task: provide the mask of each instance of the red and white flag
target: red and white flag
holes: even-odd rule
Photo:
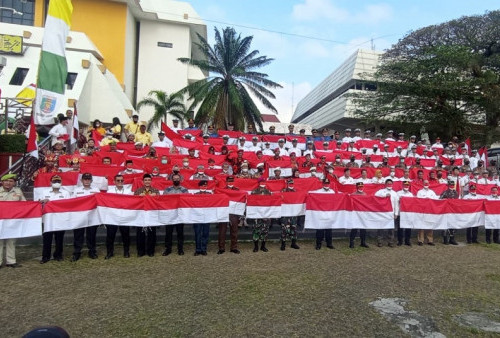
[[[387,197],[383,198],[372,196],[354,195],[350,195],[352,210],[352,217],[351,222],[352,228],[361,229],[394,229],[394,214],[390,199]]]
[[[67,172],[47,173],[42,173],[38,174],[34,182],[33,197],[33,201],[39,201],[40,199],[44,199],[45,192],[51,189],[51,177],[57,174],[62,177],[62,185],[61,189],[67,191],[71,195],[75,187],[77,186],[80,173],[72,171]]]
[[[500,201],[486,200],[484,201],[485,221],[485,229],[500,229]]]
[[[223,194],[227,196],[229,200],[229,214],[239,215],[244,217],[246,209],[246,199],[249,192],[243,191],[217,188],[215,191],[216,194]]]
[[[3,210],[0,214],[0,239],[12,239],[39,236],[42,234],[41,220],[42,218],[42,210],[40,202],[28,201],[21,201],[17,202],[13,201],[0,201],[0,210]]]
[[[283,192],[282,194],[281,217],[293,217],[305,215],[306,202],[307,196],[307,192]]]
[[[39,158],[38,152],[37,135],[34,119],[33,115],[32,114],[30,121],[30,125],[27,131],[26,132],[28,136],[28,140],[27,145],[26,152],[28,152],[32,157]]]
[[[306,201],[305,222],[305,229],[338,229],[351,228],[350,202],[349,195],[343,194],[331,194],[309,193]]]
[[[94,195],[97,202],[97,208],[100,224],[107,224],[125,226],[144,226],[147,221],[143,196],[124,195],[120,194],[107,193],[105,194],[98,194]],[[158,223],[150,225],[158,225]]]
[[[77,105],[76,100],[74,104],[73,123],[73,127],[72,131],[73,131],[70,137],[70,144],[72,144],[76,143],[79,137],[79,124],[77,112]]]
[[[90,195],[81,197],[47,202],[43,209],[43,214],[44,232],[78,229],[101,224],[97,210],[97,201],[94,195]]]
[[[180,200],[179,202],[178,215],[180,221],[179,223],[189,224],[210,223],[229,222],[229,198],[225,195],[220,195],[214,196],[210,194],[198,194],[196,195],[178,195]]]
[[[253,219],[272,218],[281,218],[281,208],[282,200],[281,195],[277,194],[275,195],[247,195],[247,218]]]

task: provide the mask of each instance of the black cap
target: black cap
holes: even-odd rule
[[[234,182],[234,176],[229,176],[226,178],[226,182]]]
[[[85,173],[82,175],[82,179],[92,179],[92,174],[90,173]]]
[[[199,180],[198,186],[208,186],[208,181],[206,180],[201,180],[200,182]]]

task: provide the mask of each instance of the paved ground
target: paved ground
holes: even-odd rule
[[[103,259],[104,248],[99,248],[101,255],[98,260],[84,259],[78,262],[50,262],[41,266],[35,258],[41,253],[41,246],[26,246],[18,248],[18,261],[24,265],[20,269],[0,268],[0,325],[3,337],[18,336],[39,325],[58,325],[66,328],[73,337],[180,336],[236,337],[241,336],[352,336],[358,337],[419,336],[418,330],[428,328],[434,333],[447,336],[495,336],[499,333],[484,331],[500,322],[500,245],[413,247],[349,249],[346,240],[334,241],[336,249],[315,251],[313,241],[300,242],[301,250],[279,251],[279,243],[271,243],[268,253],[253,253],[251,243],[241,244],[242,254],[215,255],[216,245],[210,244],[208,256],[192,256],[193,246],[188,244],[185,256],[114,258],[108,261]],[[397,316],[392,318],[375,306],[381,302],[387,310],[387,301],[396,304]],[[487,322],[481,326],[475,325],[473,320],[479,316]],[[66,247],[67,259],[72,248]]]

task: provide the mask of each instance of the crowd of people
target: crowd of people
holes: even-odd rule
[[[106,129],[98,119],[73,142],[70,136],[73,132],[72,113],[70,109],[65,116],[59,115],[59,122],[50,130],[51,150],[45,153],[43,163],[33,176],[34,181],[41,172],[51,174],[51,185],[40,199],[41,203],[103,192],[143,196],[152,195],[187,194],[191,192],[184,186],[187,181],[197,181],[196,194],[213,194],[208,188],[210,181],[222,182],[223,189],[240,190],[235,182],[252,179],[258,184],[248,193],[271,196],[270,181],[283,181],[282,192],[295,192],[297,180],[316,178],[321,188],[309,192],[327,194],[346,192],[358,195],[367,194],[365,186],[380,185],[372,192],[376,196],[390,198],[394,214],[394,229],[377,231],[377,246],[411,245],[411,229],[400,229],[399,224],[399,198],[407,196],[437,199],[459,198],[470,199],[498,199],[499,178],[495,160],[487,163],[466,143],[455,137],[445,144],[437,136],[433,143],[428,140],[389,131],[384,135],[358,129],[331,132],[327,129],[314,130],[308,137],[303,129],[296,133],[294,125],[290,125],[287,134],[277,136],[273,125],[266,134],[257,134],[250,125],[246,133],[235,131],[231,124],[227,130],[217,130],[211,125],[202,130],[190,118],[187,128],[180,128],[178,119],[173,121],[173,126],[163,128],[155,140],[136,114],[123,128],[117,117]],[[229,214],[229,222],[218,224],[218,255],[225,252],[226,232],[229,227],[231,243],[229,251],[238,255],[238,228],[245,224],[252,226],[253,251],[268,251],[266,246],[270,224],[274,221],[281,226],[281,250],[285,250],[287,241],[291,241],[291,248],[298,249],[296,229],[304,224],[304,216],[286,217],[276,220],[266,218],[250,219],[237,215]],[[81,257],[85,237],[90,259],[98,258],[96,241],[97,225],[74,230],[74,248],[71,260],[78,261]],[[43,232],[42,265],[52,259],[62,261],[64,231]],[[116,233],[120,231],[125,257],[130,257],[130,227],[107,224],[106,229],[106,259],[113,258]],[[154,256],[156,244],[156,227],[136,227],[137,256]],[[111,184],[95,185],[92,174],[81,170],[82,162],[121,168],[110,180]],[[184,255],[184,224],[166,225],[164,257],[173,252],[173,229],[177,235],[177,254]],[[21,191],[15,187],[15,175],[9,174],[1,178],[0,201],[25,200]],[[194,224],[196,255],[206,255],[211,224]],[[64,187],[61,171],[76,171],[80,173],[80,182],[71,194]],[[323,241],[333,250],[332,229],[317,229],[316,234],[316,250],[321,249]],[[417,238],[418,245],[434,245],[433,230],[419,230]],[[7,249],[7,266],[16,267],[14,240],[5,240]],[[443,231],[443,243],[456,245],[455,232],[451,229]],[[467,243],[478,243],[478,227],[467,228]],[[499,231],[486,229],[486,243],[499,243]],[[142,182],[138,188],[125,184],[130,174]],[[361,246],[368,248],[365,230],[359,229]],[[358,229],[350,231],[349,247],[353,248]],[[480,184],[489,188],[487,196],[476,193]],[[159,178],[170,183],[165,187],[156,185]],[[51,252],[54,238],[56,251]],[[399,181],[399,190],[392,187]]]

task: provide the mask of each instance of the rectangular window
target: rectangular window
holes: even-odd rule
[[[16,68],[16,69],[9,83],[11,85],[22,85],[29,70],[28,68]]]
[[[0,0],[0,7],[4,7],[0,11],[0,22],[25,25],[32,26],[34,25],[34,0]]]
[[[72,73],[68,72],[67,75],[66,81],[67,89],[69,90],[73,89],[74,84],[76,80],[78,73]]]
[[[163,42],[159,42],[157,43],[158,47],[171,48],[173,48],[173,44],[171,43]]]

